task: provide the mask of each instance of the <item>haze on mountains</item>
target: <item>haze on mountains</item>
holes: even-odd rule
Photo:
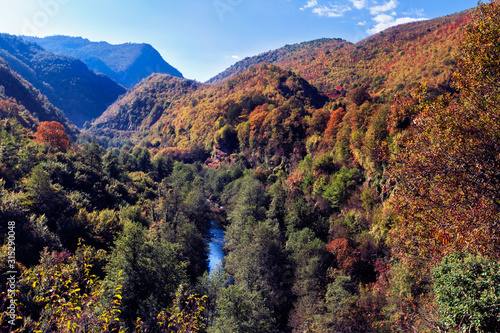
[[[500,332],[500,83],[500,1],[492,1],[471,10],[431,20],[395,26],[354,44],[341,39],[322,39],[291,45],[242,60],[206,84],[166,74],[152,74],[121,96],[85,129],[78,132],[42,93],[20,76],[7,62],[0,59],[0,234],[5,240],[0,249],[0,275],[10,282],[0,284],[0,330],[18,332],[248,332],[252,333],[397,332]],[[67,61],[85,66],[75,59],[53,55],[15,37],[7,36],[3,54],[27,74],[45,84],[40,77],[47,65],[47,78],[68,67]],[[223,266],[207,274],[212,225],[219,224],[225,233]],[[324,6],[313,0],[301,10],[329,14],[346,7]],[[372,10],[387,12],[398,3],[390,1]],[[366,2],[354,0],[352,6],[366,8]],[[74,72],[76,82],[86,72]],[[37,62],[38,57],[58,60]]]
[[[0,33],[0,55],[9,65],[11,69],[15,71],[28,81],[43,94],[56,106],[64,112],[66,116],[78,127],[82,127],[84,123],[100,116],[105,109],[127,90],[105,75],[96,73],[91,70],[82,62],[76,58],[55,54],[47,51],[37,44],[23,41],[20,37]]]
[[[22,36],[23,39],[40,45],[49,52],[70,56],[80,59],[91,69],[97,72],[105,74],[120,84],[127,88],[131,88],[145,78],[154,73],[167,74],[178,77],[183,77],[179,71],[167,63],[155,49],[150,44],[140,44],[130,43],[117,45],[113,45],[106,42],[92,42],[86,39],[80,37],[58,36],[51,36],[42,38],[34,37]]]

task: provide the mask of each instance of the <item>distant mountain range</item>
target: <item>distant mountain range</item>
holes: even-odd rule
[[[5,34],[0,34],[0,57],[6,61],[11,69],[20,75],[47,97],[49,101],[64,112],[66,116],[78,127],[82,127],[86,121],[99,117],[118,97],[126,92],[125,88],[117,83],[106,75],[96,73],[88,68],[83,62],[76,58],[55,54],[47,51],[37,44],[26,41],[16,36]]]
[[[80,59],[90,68],[97,72],[102,73],[110,77],[126,88],[130,88],[145,78],[153,73],[158,73],[167,74],[182,78],[183,76],[177,69],[173,67],[164,60],[157,50],[148,44],[139,44],[129,43],[117,45],[113,45],[106,42],[92,42],[86,39],[80,37],[54,36],[42,38],[22,36],[22,38],[27,41],[36,43],[40,45],[49,52],[70,56]]]

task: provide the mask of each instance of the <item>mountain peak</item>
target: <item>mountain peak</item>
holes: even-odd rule
[[[95,71],[102,73],[112,78],[125,87],[130,88],[148,76],[154,73],[168,74],[182,78],[184,76],[180,72],[165,61],[157,50],[149,44],[145,43],[135,43],[111,44],[105,41],[95,42],[89,40],[82,37],[72,37],[59,35],[44,38],[32,37],[23,37],[26,41],[34,42],[40,45],[48,51],[56,53],[75,57],[81,59],[87,66]]]

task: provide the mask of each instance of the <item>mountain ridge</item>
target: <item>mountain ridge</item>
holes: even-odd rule
[[[5,34],[0,34],[0,54],[8,63],[11,69],[15,71],[28,81],[52,102],[56,106],[63,111],[68,118],[78,127],[82,127],[85,122],[97,117],[122,94],[127,90],[108,77],[90,70],[83,62],[76,58],[55,54],[47,51],[37,44],[25,41],[16,36]]]
[[[200,85],[201,89],[180,98],[166,108],[162,106],[162,98],[159,94],[147,96],[148,84],[154,85],[158,83],[144,81],[130,92],[129,96],[135,96],[132,100],[119,106],[121,115],[132,113],[139,117],[131,121],[130,116],[122,117],[123,125],[108,111],[106,121],[100,118],[91,129],[95,134],[114,136],[113,131],[120,129],[120,136],[131,137],[147,146],[186,148],[192,144],[199,145],[203,141],[208,152],[214,147],[214,138],[207,134],[215,132],[217,117],[225,118],[224,123],[236,127],[240,125],[239,120],[242,115],[247,122],[251,113],[266,103],[281,107],[281,103],[292,104],[305,93],[290,88],[291,96],[280,90],[291,75],[308,84],[294,82],[293,87],[314,87],[318,93],[328,100],[326,109],[330,114],[341,105],[354,101],[358,108],[368,97],[383,104],[389,104],[395,94],[403,90],[408,91],[427,80],[430,89],[440,93],[451,90],[449,80],[454,69],[454,59],[458,52],[458,46],[453,42],[460,37],[462,27],[469,19],[470,10],[432,20],[410,23],[390,28],[355,44],[339,39],[320,39],[287,46],[246,59],[229,68],[209,83]],[[138,111],[143,103],[151,103],[150,108],[163,109],[164,113],[155,117],[156,122],[150,122],[151,116],[146,110]],[[323,113],[321,105],[301,105],[306,111],[305,116],[312,117],[316,111]],[[211,120],[206,119],[213,127],[196,122],[202,112]],[[285,97],[277,102],[268,96],[275,96],[277,92]],[[109,108],[115,110],[119,108],[115,104]],[[199,140],[200,135],[209,141]],[[215,112],[218,116],[207,116]],[[176,119],[171,112],[177,112]],[[258,71],[258,80],[254,77]],[[242,78],[249,80],[246,84]]]
[[[81,60],[90,68],[97,72],[102,73],[110,77],[127,88],[131,88],[149,75],[155,73],[169,74],[173,76],[183,77],[182,73],[165,61],[157,50],[149,44],[145,43],[134,43],[112,44],[104,41],[94,42],[82,37],[76,37],[57,35],[43,38],[36,37],[20,36],[25,40],[39,44],[48,51],[56,53],[75,57]]]
[[[79,132],[75,125],[70,123],[61,110],[57,109],[54,105],[50,103],[44,95],[32,85],[18,74],[11,70],[6,61],[0,57],[0,119],[5,119],[14,118],[25,128],[35,133],[38,125],[44,121],[56,121],[62,124],[72,139],[74,140]]]
[[[388,86],[394,93],[399,85],[406,85],[408,77],[412,79],[411,86],[417,86],[419,78],[433,84],[438,84],[446,80],[451,74],[457,50],[455,41],[460,37],[461,27],[470,20],[472,10],[467,10],[462,12],[424,21],[412,22],[392,27],[358,42],[354,43],[334,38],[326,38],[290,45],[241,60],[207,81],[209,83],[220,83],[245,70],[251,66],[263,63],[271,63],[293,71],[303,77],[325,93],[335,93],[336,88],[340,86],[366,85],[376,93],[383,93]],[[434,67],[431,71],[428,67]]]

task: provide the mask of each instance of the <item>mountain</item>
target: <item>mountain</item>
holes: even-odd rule
[[[45,121],[56,121],[64,125],[68,134],[74,139],[79,132],[78,129],[72,124],[68,120],[61,111],[53,105],[36,89],[32,85],[10,69],[6,61],[0,58],[0,119],[8,119],[15,118],[21,125],[29,130],[35,132],[39,123]]]
[[[182,74],[164,60],[157,50],[148,44],[139,44],[129,43],[117,45],[113,45],[106,42],[92,42],[86,39],[80,37],[58,36],[54,36],[42,38],[22,36],[25,40],[39,44],[48,51],[59,54],[75,57],[81,60],[90,68],[97,72],[105,74],[127,88],[131,88],[136,84],[153,73],[162,73],[183,78]]]
[[[315,110],[323,107],[328,99],[301,77],[290,71],[285,70],[273,65],[262,65],[251,69],[219,85],[200,84],[196,82],[164,75],[156,75],[144,80],[107,110],[104,114],[93,123],[90,132],[96,135],[111,138],[130,138],[134,141],[150,147],[162,148],[195,149],[210,153],[214,148],[225,153],[231,153],[239,148],[268,147],[268,152],[259,157],[278,160],[283,156],[291,155],[296,145],[301,145],[306,136],[305,129],[306,119],[312,117]]]
[[[448,79],[454,67],[454,59],[458,52],[456,40],[459,40],[462,28],[470,18],[471,10],[431,20],[415,22],[392,27],[355,44],[338,39],[322,39],[288,46],[252,57],[244,59],[208,81],[210,83],[222,82],[254,65],[261,63],[271,63],[292,70],[310,82],[320,90],[329,95],[335,95],[337,87],[346,88],[357,86],[366,86],[375,94],[385,94],[416,86],[419,82],[426,81],[431,85],[438,85]]]
[[[122,97],[105,111],[102,116],[95,120],[93,124],[94,129],[98,128],[119,131],[147,131],[158,121],[162,114],[171,108],[177,102],[185,98],[204,85],[194,81],[176,77],[166,74],[154,74],[140,82],[137,86]]]
[[[125,88],[118,84],[107,76],[93,72],[82,62],[75,58],[56,54],[46,51],[40,46],[34,43],[27,42],[18,37],[6,34],[0,34],[0,55],[9,65],[11,69],[18,73],[48,98],[50,102],[63,111],[68,118],[78,127],[82,127],[85,122],[97,117],[122,94],[126,92]]]
[[[370,43],[355,45],[333,51],[328,40],[302,44],[292,58],[304,53],[301,74],[274,64],[256,64],[216,84],[205,84],[157,73],[143,80],[104,112],[88,130],[101,137],[67,149],[62,131],[38,131],[36,138],[19,126],[37,122],[30,110],[58,112],[43,96],[0,60],[0,118],[0,151],[0,222],[0,233],[10,238],[0,252],[7,259],[0,267],[0,273],[11,283],[0,285],[1,301],[15,308],[12,296],[15,270],[18,307],[0,320],[0,332],[26,326],[28,331],[51,330],[164,332],[185,330],[186,326],[200,332],[376,332],[500,332],[500,230],[499,225],[500,175],[500,65],[500,1],[493,1],[479,6],[471,22],[463,30],[459,20],[439,26],[440,33],[419,24],[399,27],[393,40],[375,37]],[[215,230],[224,234],[222,266],[207,272]],[[329,65],[332,72],[349,73],[334,92],[317,88],[330,82],[329,73],[318,76]],[[345,52],[346,66],[315,63],[335,52]],[[382,75],[371,57],[392,62],[393,70],[382,80],[371,75]],[[117,149],[103,149],[98,142],[114,143],[131,140]],[[424,52],[436,61],[420,65]],[[389,44],[406,49],[391,54]],[[407,66],[407,53],[413,55],[414,66]],[[398,75],[402,75],[407,85],[400,86]],[[457,66],[449,84],[447,74]],[[454,38],[448,45],[443,34]],[[451,59],[440,68],[443,57]]]
[[[164,76],[155,76],[142,82],[106,111],[93,125],[90,131],[95,134],[109,138],[126,137],[144,145],[163,148],[170,147],[184,148],[201,147],[207,152],[218,146],[217,141],[220,137],[222,128],[226,125],[238,133],[238,142],[231,146],[259,148],[258,141],[247,142],[248,135],[265,136],[244,128],[251,125],[257,112],[266,112],[270,116],[277,111],[286,113],[280,121],[291,116],[282,109],[290,108],[298,110],[294,121],[308,127],[315,115],[327,122],[330,114],[342,105],[351,104],[357,110],[368,98],[379,106],[389,107],[396,92],[404,90],[408,91],[422,82],[427,82],[430,89],[438,93],[450,90],[449,82],[458,48],[456,41],[460,39],[462,26],[470,19],[470,11],[431,20],[406,24],[391,28],[356,44],[339,39],[322,39],[285,47],[243,60],[203,85]],[[356,122],[365,116],[365,126],[370,123],[369,112],[362,116],[353,116]],[[269,143],[263,140],[261,149],[268,151]]]

